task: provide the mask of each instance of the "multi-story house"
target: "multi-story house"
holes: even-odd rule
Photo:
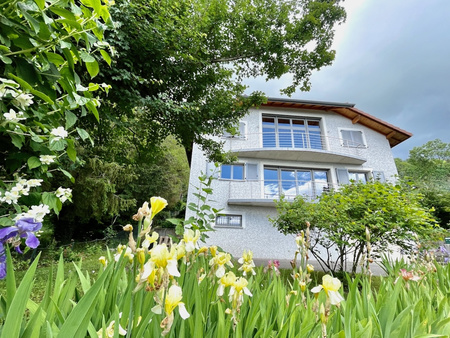
[[[191,163],[190,186],[199,186],[198,177],[203,173],[217,176],[212,185],[213,191],[211,206],[222,210],[212,226],[216,231],[209,233],[207,244],[216,245],[238,257],[247,249],[252,250],[256,259],[293,259],[296,246],[292,236],[285,236],[272,226],[269,219],[276,216],[275,200],[284,195],[288,200],[300,195],[312,200],[325,191],[351,181],[366,181],[370,179],[394,180],[398,172],[390,149],[413,135],[355,108],[354,104],[270,98],[266,104],[251,110],[240,122],[238,135],[225,133],[221,139],[224,143],[224,149],[236,155],[238,161],[215,168],[198,148],[194,149]],[[196,202],[195,191],[190,187],[188,202]],[[187,210],[187,217],[192,216],[192,211]]]

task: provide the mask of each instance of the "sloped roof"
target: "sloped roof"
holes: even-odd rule
[[[320,101],[300,100],[277,98],[270,98],[269,96],[267,103],[262,105],[266,107],[292,108],[297,109],[306,109],[326,111],[330,111],[343,116],[351,120],[353,124],[361,124],[382,134],[387,138],[391,147],[395,146],[411,137],[412,133],[406,131],[364,112],[354,107],[356,104],[348,103],[343,103]]]

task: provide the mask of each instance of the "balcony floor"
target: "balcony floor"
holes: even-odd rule
[[[261,207],[270,207],[275,208],[275,203],[273,199],[228,199],[228,205],[252,206]]]
[[[256,148],[252,149],[246,149],[232,150],[230,151],[239,157],[265,159],[280,160],[284,160],[304,162],[336,163],[349,164],[355,164],[359,165],[365,163],[366,159],[356,155],[344,154],[326,150],[312,149],[275,148]]]

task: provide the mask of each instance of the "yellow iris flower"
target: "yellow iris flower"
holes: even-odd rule
[[[233,286],[236,280],[236,277],[234,273],[230,271],[223,276],[221,277],[219,286],[217,290],[217,296],[222,296],[226,287]]]
[[[332,305],[336,305],[340,303],[344,299],[340,293],[339,292],[340,286],[341,288],[341,284],[340,280],[329,275],[324,275],[322,279],[322,285],[317,286],[310,290],[315,294],[319,293],[322,289],[324,290]]]
[[[115,327],[115,321],[112,321],[108,326],[105,331],[104,333],[102,328],[97,333],[98,337],[101,338],[106,337],[110,338],[114,337]],[[119,323],[119,335],[124,336],[127,334],[127,331],[122,328]]]
[[[181,302],[182,296],[182,288],[176,285],[172,285],[169,289],[167,295],[166,294],[165,304],[164,308],[167,315],[169,315],[173,312],[176,307],[178,307],[178,308],[180,315],[183,319],[187,319],[190,315],[187,311],[183,302]]]
[[[216,272],[216,277],[220,278],[224,276],[225,272],[225,264],[229,266],[229,267],[233,267],[233,265],[231,261],[231,255],[227,253],[223,252],[220,252],[211,259],[209,263],[213,268],[217,269]]]
[[[99,262],[105,267],[106,267],[108,262],[106,258],[104,257],[106,256],[102,256],[100,257],[99,258]]]
[[[198,250],[198,244],[197,242],[200,237],[200,231],[196,229],[195,233],[192,229],[186,229],[183,236],[183,241],[185,244],[185,248],[188,253],[193,251],[197,248]]]
[[[167,202],[164,198],[160,197],[151,197],[150,201],[151,205],[151,219],[153,219],[155,215],[165,208],[166,207],[168,203]]]
[[[157,232],[153,232],[151,236],[149,236],[147,232],[145,235],[145,238],[143,242],[142,243],[141,247],[145,249],[149,249],[148,248],[152,243],[156,243],[157,242],[159,238],[159,234]]]
[[[172,285],[168,290],[165,299],[164,308],[165,314],[166,312],[167,317],[172,317],[172,314],[176,307],[178,307],[179,313],[182,318],[186,319],[190,317],[190,315],[187,311],[183,302],[181,302],[182,296],[182,288],[177,285]],[[159,304],[152,308],[152,312],[158,314],[162,314],[162,308]]]
[[[173,246],[170,251],[165,244],[161,244],[154,247],[150,252],[151,256],[150,261],[154,267],[160,267],[166,269],[168,273],[172,276],[179,277],[180,273],[177,267],[177,254],[176,250]]]
[[[243,265],[239,268],[239,271],[243,271],[243,275],[246,276],[247,273],[252,273],[254,276],[256,273],[254,270],[255,265],[253,261],[253,255],[252,251],[249,250],[244,252],[242,256],[238,261],[238,262]]]

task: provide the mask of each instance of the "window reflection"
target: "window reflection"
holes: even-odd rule
[[[323,192],[328,190],[328,172],[323,170],[284,168],[276,168],[266,167],[264,170],[264,198],[278,198],[282,195],[289,199],[292,199],[299,195],[301,195],[308,199],[314,199],[321,195]]]

